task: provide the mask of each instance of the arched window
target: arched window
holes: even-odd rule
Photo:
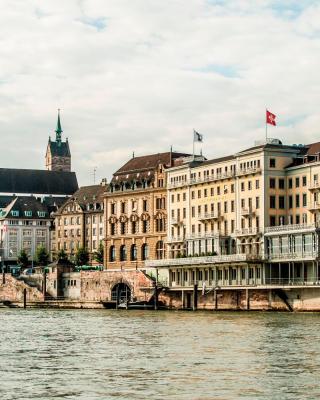
[[[165,253],[164,242],[162,241],[158,241],[156,245],[156,257],[157,259],[161,259],[165,258]]]
[[[132,244],[130,250],[130,260],[132,261],[136,261],[137,259],[137,249],[135,244]]]
[[[141,259],[143,260],[147,260],[149,257],[149,249],[148,245],[144,243],[142,246],[141,251]]]
[[[126,261],[127,257],[126,247],[125,245],[121,245],[120,248],[120,261]]]
[[[109,254],[109,261],[112,262],[116,261],[116,250],[114,245],[112,245],[111,247],[110,245]]]

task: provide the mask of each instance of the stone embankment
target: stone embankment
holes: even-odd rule
[[[63,296],[55,295],[52,290],[46,292],[46,297],[42,292],[43,282],[38,285],[39,289],[13,277],[9,274],[0,276],[0,305],[22,307],[61,308],[104,308],[108,304],[114,303],[114,290],[117,285],[124,284],[129,288],[131,301],[149,302],[153,304],[154,294],[154,280],[140,271],[86,271],[63,274],[61,282],[57,282],[57,275],[46,276],[46,289],[61,286]],[[188,309],[225,311],[238,310],[267,311],[320,311],[320,287],[297,287],[295,288],[247,288],[209,290],[204,293],[200,290],[174,290],[167,288],[159,288],[157,299],[161,308],[172,309]]]

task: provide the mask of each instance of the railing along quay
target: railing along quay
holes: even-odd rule
[[[190,257],[156,260],[145,260],[145,266],[148,267],[172,266],[187,265],[211,264],[222,263],[240,262],[260,260],[263,258],[259,255],[239,254],[233,254],[229,255],[211,256]]]

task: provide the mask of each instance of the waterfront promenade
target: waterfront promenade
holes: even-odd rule
[[[241,313],[175,312],[92,310],[18,310],[0,309],[0,365],[2,373],[0,396],[1,400],[50,399],[104,400],[113,399],[172,399],[176,400],[211,399],[231,400],[238,399],[270,399],[293,400],[316,399],[320,397],[318,379],[320,368],[318,345],[320,338],[320,318],[318,314],[260,313]]]

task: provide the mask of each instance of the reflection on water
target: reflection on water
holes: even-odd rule
[[[19,399],[195,399],[320,399],[320,391],[318,383],[320,368],[319,342],[320,338],[320,314],[250,313],[171,312],[96,310],[14,310],[0,309],[0,369],[1,373],[0,400]]]

